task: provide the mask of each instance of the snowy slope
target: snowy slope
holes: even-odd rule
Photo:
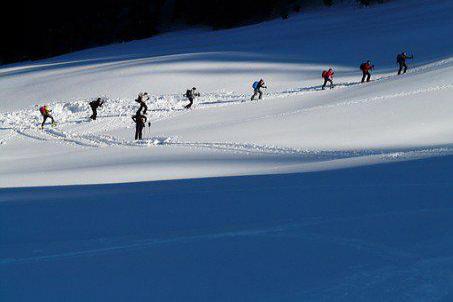
[[[453,301],[452,173],[453,169],[453,48],[452,1],[403,0],[363,9],[344,6],[326,10],[306,12],[290,18],[224,31],[192,31],[172,33],[146,40],[91,49],[51,59],[0,67],[0,301],[372,301]],[[146,89],[151,94],[150,111],[151,128],[145,130],[145,141],[133,142],[132,113],[137,109],[136,94]],[[49,103],[59,126],[37,129],[41,119],[34,104]],[[396,77],[395,54],[403,49],[415,55],[407,75]],[[262,76],[270,86],[262,101],[249,101],[252,82]],[[100,95],[109,99],[95,122],[89,122],[88,100]],[[332,65],[336,69],[336,89],[321,91],[320,72]],[[370,83],[360,84],[359,63],[370,58],[377,68]],[[191,111],[183,110],[185,89],[197,86],[202,94]]]
[[[0,164],[1,186],[22,186],[103,183],[199,177],[298,172],[421,157],[450,153],[453,129],[450,119],[452,108],[449,97],[453,88],[451,51],[453,43],[449,37],[453,30],[448,18],[453,9],[451,1],[398,1],[365,9],[343,7],[298,15],[285,21],[278,20],[241,28],[216,32],[192,32],[172,33],[151,39],[93,49],[39,62],[0,68],[0,128],[1,151]],[[147,90],[152,96],[150,118],[153,126],[145,131],[146,141],[138,144],[132,140],[133,126],[130,117],[137,107],[133,100],[138,92]],[[57,128],[38,129],[40,117],[34,105],[49,102],[59,123]],[[403,49],[416,54],[409,73],[400,77],[395,76],[395,54]],[[87,100],[97,96],[108,96],[108,102],[97,122],[88,122],[89,110]],[[358,65],[369,57],[377,67],[372,84],[358,85],[360,74]],[[262,76],[270,87],[263,101],[249,102],[251,83]],[[320,71],[330,66],[335,67],[337,88],[331,91],[320,91]],[[193,110],[184,112],[184,90],[196,85],[202,93]]]
[[[3,189],[0,205],[0,301],[241,301],[405,301],[452,301],[453,244],[452,233],[453,210],[451,205],[453,160],[452,156],[322,172],[283,175],[255,176],[107,185]]]

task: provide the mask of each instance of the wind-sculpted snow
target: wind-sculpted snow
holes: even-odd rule
[[[37,62],[27,62],[0,68],[0,186],[65,185],[296,172],[323,170],[450,154],[453,132],[451,95],[453,90],[453,40],[447,38],[453,33],[450,18],[453,7],[452,1],[407,0],[391,2],[362,9],[344,5],[327,10],[309,11],[293,15],[288,20],[278,20],[222,31],[193,30],[165,34],[154,38],[86,50]],[[134,141],[134,126],[131,117],[138,108],[135,98],[141,90],[150,93],[148,117],[152,127],[145,127],[143,142]],[[36,105],[49,104],[58,126],[39,129],[41,118]],[[404,50],[413,55],[407,74],[396,76],[395,55]],[[250,102],[252,83],[262,77],[269,88],[264,91],[264,99]],[[321,71],[330,67],[334,69],[335,89],[321,91]],[[369,59],[376,66],[370,83],[361,83],[360,63]],[[89,121],[90,111],[88,102],[98,97],[107,100],[96,121]],[[190,111],[183,108],[187,101],[182,95],[194,85],[201,94]]]
[[[2,147],[15,149],[18,143],[32,145],[36,143],[63,147],[64,152],[82,152],[76,150],[88,148],[83,154],[94,168],[97,164],[98,150],[125,148],[123,155],[135,153],[134,148],[155,150],[144,156],[142,161],[146,167],[161,156],[162,163],[167,162],[167,167],[161,166],[156,170],[150,167],[154,172],[151,177],[158,179],[172,177],[160,169],[172,171],[171,166],[176,164],[183,176],[189,176],[175,159],[181,149],[198,156],[215,159],[221,165],[212,170],[225,176],[222,156],[251,164],[244,165],[247,170],[249,165],[262,164],[260,169],[249,169],[250,173],[272,173],[291,172],[342,166],[351,160],[362,162],[381,162],[412,159],[451,154],[453,150],[449,141],[432,136],[432,144],[414,144],[405,146],[378,144],[367,145],[360,142],[367,140],[369,136],[351,138],[360,143],[346,147],[332,141],[325,146],[322,133],[312,138],[302,133],[312,128],[316,134],[318,126],[309,120],[319,116],[333,114],[334,119],[327,133],[342,130],[334,124],[346,123],[364,110],[369,114],[379,107],[381,112],[393,107],[397,110],[405,110],[411,106],[423,109],[427,96],[452,92],[453,84],[444,81],[433,85],[422,84],[410,89],[399,87],[401,81],[411,81],[413,77],[419,78],[431,73],[434,64],[417,67],[399,80],[391,75],[379,75],[375,81],[365,84],[354,82],[339,82],[334,89],[322,91],[320,85],[265,92],[265,100],[249,101],[249,95],[227,92],[204,93],[196,101],[193,110],[185,110],[184,106],[187,102],[182,95],[151,95],[148,102],[151,127],[145,129],[145,140],[136,142],[132,138],[134,126],[130,116],[139,108],[135,100],[103,97],[107,101],[99,110],[97,121],[89,120],[91,110],[86,100],[50,103],[57,126],[46,125],[44,129],[40,129],[41,117],[36,107],[9,112],[0,113],[0,139]],[[15,182],[15,178],[23,174],[28,165],[37,171],[45,168],[37,168],[35,163],[22,161],[23,168],[11,167],[3,172],[10,176],[4,186]],[[270,126],[271,133],[277,131],[276,136],[264,140],[256,138],[263,128]],[[29,184],[49,183],[54,184],[61,183],[62,179],[52,180],[37,178],[31,174]],[[374,126],[380,135],[385,124],[378,120]],[[99,183],[101,178],[90,175],[85,179]],[[53,157],[53,170],[58,170],[59,160]],[[121,174],[112,180],[133,180]],[[402,109],[394,105],[409,99]],[[361,124],[369,122],[361,116],[356,122]],[[383,86],[388,92],[375,94]],[[446,128],[436,131],[449,133],[450,125]],[[31,159],[46,154],[26,155]],[[147,179],[146,173],[141,172],[139,179]],[[296,126],[282,131],[285,124]],[[62,170],[68,170],[67,163],[62,163]],[[419,133],[413,131],[414,139],[418,140]],[[405,127],[403,123],[397,122],[397,127]],[[76,172],[80,167],[69,166]],[[291,135],[303,139],[298,142]],[[200,176],[211,175],[205,171]],[[236,173],[242,174],[244,170],[239,169]],[[114,165],[114,159],[106,165]],[[357,91],[365,91],[362,95]]]
[[[149,142],[157,142],[169,144],[171,138],[150,137],[143,142],[136,142],[119,138],[113,136],[98,134],[104,132],[131,127],[131,113],[137,109],[136,103],[132,100],[122,99],[110,99],[103,97],[108,100],[105,105],[99,109],[100,113],[96,121],[92,121],[87,117],[92,113],[87,100],[67,102],[52,103],[48,105],[53,109],[53,114],[58,120],[58,127],[41,129],[39,128],[42,118],[37,108],[20,110],[14,112],[0,113],[0,128],[9,134],[0,135],[2,145],[6,143],[16,135],[21,135],[28,138],[56,143],[66,143],[89,147],[98,147],[118,145],[123,146],[149,146]],[[149,108],[152,123],[164,119],[170,118],[184,110],[185,98],[178,95],[165,95],[163,96],[151,96]],[[213,93],[204,94],[199,103],[194,106],[198,109],[204,109],[243,104],[250,96],[231,93]],[[277,93],[269,93],[266,98],[283,98],[321,91],[321,85],[310,87],[298,88]],[[337,83],[336,89],[357,85],[359,83]],[[195,146],[202,146],[204,143],[191,142],[183,143],[179,142],[178,145]],[[235,151],[247,148],[229,148]],[[258,151],[259,147],[247,149]],[[204,146],[210,146],[206,142]],[[229,150],[226,146],[223,150]]]
[[[93,144],[88,146],[117,145],[139,146],[144,145],[139,142],[126,141],[102,135],[96,136],[99,131],[106,131],[130,127],[132,122],[130,118],[137,108],[137,104],[133,100],[115,99],[107,99],[106,104],[99,109],[100,113],[97,121],[92,121],[87,117],[92,113],[88,104],[89,100],[53,103],[48,104],[53,110],[53,114],[58,120],[58,127],[52,128],[47,127],[41,131],[40,126],[42,119],[37,107],[31,109],[19,110],[14,112],[0,113],[0,126],[2,130],[8,130],[13,133],[40,140],[57,141],[59,137],[64,142],[87,145],[83,142],[91,140]],[[184,104],[188,102],[183,97],[174,95],[151,96],[149,111],[152,118],[152,122],[168,118],[184,110]],[[249,96],[229,93],[221,94],[204,94],[199,103],[194,106],[198,109],[206,109],[231,105],[236,105],[246,102]],[[277,93],[269,93],[266,98],[282,98],[310,93],[321,90],[321,85],[312,87],[292,89]],[[335,88],[348,87],[359,83],[338,83]],[[4,136],[1,143],[6,143],[13,135]]]

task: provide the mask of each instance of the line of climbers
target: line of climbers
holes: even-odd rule
[[[135,100],[140,106],[136,113],[132,118],[136,125],[135,136],[135,140],[141,140],[143,136],[143,130],[146,126],[147,120],[146,116],[148,108],[145,102],[149,100],[149,96],[147,92],[141,92]],[[369,82],[371,78],[371,72],[374,68],[374,66],[369,59],[360,65],[360,69],[362,72],[362,76],[361,83]],[[399,66],[398,75],[407,71],[407,59],[413,59],[413,55],[410,56],[409,57],[405,51],[397,55],[396,61]],[[253,90],[252,101],[258,96],[258,99],[262,99],[263,93],[262,89],[268,89],[263,79],[258,80],[260,81],[255,81],[252,86]],[[322,77],[324,82],[321,88],[324,90],[327,84],[330,83],[330,89],[334,88],[333,77],[335,73],[332,68],[322,71]],[[43,118],[41,128],[43,128],[45,123],[49,117],[52,121],[51,125],[55,127],[56,123],[51,113],[52,112],[47,105],[45,105],[38,108]],[[188,89],[183,96],[187,98],[190,103],[184,106],[185,109],[190,109],[194,102],[195,98],[200,96],[200,94],[194,86],[192,89]],[[92,110],[91,120],[96,120],[97,116],[97,109],[103,106],[105,101],[101,98],[97,98],[97,99],[88,103]],[[150,122],[148,122],[148,126],[150,126]]]
[[[361,83],[368,82],[371,80],[371,72],[376,67],[370,62],[372,61],[368,60],[362,63],[359,67],[362,72],[362,76]],[[403,52],[397,55],[396,62],[399,66],[398,75],[401,75],[401,73],[406,73],[408,68],[407,63],[407,59],[413,59],[413,55],[409,56],[404,50]],[[334,72],[332,68],[327,69],[322,72],[322,77],[324,81],[322,87],[323,91],[329,82],[331,90],[334,86],[333,81]]]

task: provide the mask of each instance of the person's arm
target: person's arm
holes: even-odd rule
[[[143,116],[144,120],[144,123],[148,122],[147,121],[147,117],[145,116]]]
[[[136,121],[136,116],[132,116],[132,119],[135,123]]]

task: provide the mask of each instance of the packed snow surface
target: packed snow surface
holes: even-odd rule
[[[452,48],[450,14],[453,10],[451,1],[398,1],[365,9],[347,7],[300,14],[290,18],[224,31],[195,31],[171,33],[145,40],[87,50],[52,59],[9,66],[0,69],[0,187],[102,183],[311,171],[447,154],[452,152],[453,131],[451,94],[453,90],[453,69]],[[133,141],[134,125],[131,117],[139,106],[134,100],[140,91],[148,91],[151,96],[148,116],[152,126],[144,130],[145,139],[141,142]],[[403,50],[415,55],[407,74],[397,77],[395,55]],[[37,109],[37,105],[49,104],[58,123],[54,128],[48,125],[43,130],[39,129],[41,117]],[[377,66],[370,83],[359,84],[361,74],[358,65],[368,58]],[[321,71],[330,67],[335,69],[335,89],[321,91]],[[108,103],[99,110],[99,119],[91,123],[88,101],[99,96],[106,98]],[[268,86],[263,100],[250,101],[252,83],[262,77]],[[184,91],[194,86],[202,93],[191,110],[185,110]]]

